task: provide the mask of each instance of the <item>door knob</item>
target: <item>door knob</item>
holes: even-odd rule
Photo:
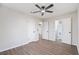
[[[34,34],[36,31],[33,31]]]
[[[69,33],[71,33],[70,31]]]

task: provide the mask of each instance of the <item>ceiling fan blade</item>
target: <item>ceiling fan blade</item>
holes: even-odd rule
[[[30,12],[33,13],[37,13],[42,11],[32,11],[34,12]]]
[[[36,7],[40,9],[42,8],[38,5],[36,4],[35,4]]]
[[[48,9],[54,6],[55,5],[51,4],[47,7],[45,8]]]
[[[53,11],[46,10],[48,11],[45,12],[53,13]]]

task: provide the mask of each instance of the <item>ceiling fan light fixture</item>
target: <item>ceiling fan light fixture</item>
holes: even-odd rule
[[[44,10],[40,11],[43,13],[46,11]]]

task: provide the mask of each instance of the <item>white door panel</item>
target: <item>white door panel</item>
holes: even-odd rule
[[[56,38],[59,42],[60,41],[64,43],[71,44],[71,18],[62,18],[64,19],[59,19],[57,24],[58,24],[56,27]]]
[[[62,20],[63,24],[63,40],[62,40],[64,43],[71,44],[71,18],[67,18]]]
[[[42,39],[48,39],[48,21],[43,21],[42,33]]]

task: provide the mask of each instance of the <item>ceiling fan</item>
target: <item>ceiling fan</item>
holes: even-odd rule
[[[48,6],[47,7],[43,6],[40,7],[38,4],[35,4],[36,7],[40,9],[38,11],[34,11],[30,13],[36,13],[40,12],[42,16],[46,13],[44,12],[53,13],[53,11],[47,10],[55,5],[51,4]]]

